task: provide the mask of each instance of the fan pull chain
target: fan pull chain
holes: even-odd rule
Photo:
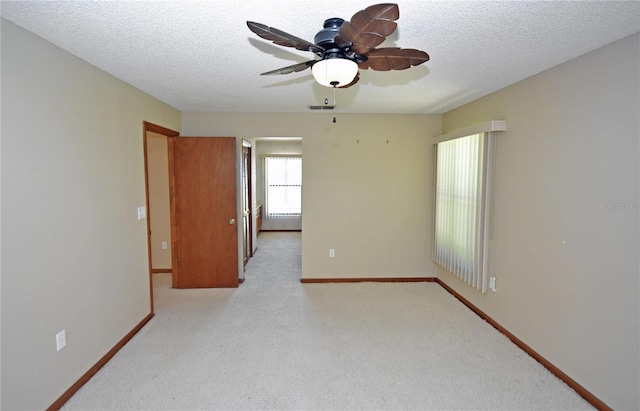
[[[336,86],[334,86],[333,89],[333,95],[334,93],[333,100],[333,107],[331,107],[335,110],[337,106],[336,101]],[[329,101],[327,97],[326,97],[323,104],[328,105]],[[334,124],[335,123],[337,122],[337,118],[334,116],[332,120]]]
[[[337,107],[336,102],[336,91],[337,87],[335,85],[333,88],[334,97],[333,102],[334,109],[335,111]],[[332,121],[334,122],[332,123],[336,123],[337,121],[336,117],[334,116]]]

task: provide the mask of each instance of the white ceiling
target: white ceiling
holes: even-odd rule
[[[1,0],[2,16],[181,111],[250,112],[308,112],[308,105],[321,105],[327,97],[333,104],[333,90],[315,83],[310,70],[286,75],[259,76],[263,72],[312,59],[314,54],[275,45],[254,35],[246,26],[247,20],[263,23],[312,42],[326,18],[341,17],[348,21],[354,13],[380,1],[292,0],[246,1],[9,1]],[[336,97],[338,111],[354,113],[442,113],[640,30],[640,1],[452,1],[400,0],[398,28],[382,46],[424,49],[432,58],[427,63],[402,71],[381,72],[361,70],[360,82],[348,89],[338,89]]]

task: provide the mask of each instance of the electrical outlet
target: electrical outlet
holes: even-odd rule
[[[489,288],[494,292],[496,292],[496,277],[490,277],[489,280]]]
[[[163,250],[166,250],[168,247],[168,243],[165,241],[163,241],[161,245]]]
[[[335,251],[334,249],[330,249],[329,252],[329,256],[330,258],[334,258],[335,256]]]
[[[63,330],[56,334],[56,341],[57,351],[59,351],[65,347],[66,345],[66,330]]]

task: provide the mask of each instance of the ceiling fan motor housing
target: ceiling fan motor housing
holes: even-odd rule
[[[332,18],[325,20],[322,30],[318,32],[314,38],[314,41],[316,45],[323,47],[326,49],[334,48],[338,46],[335,42],[335,37],[337,36],[341,26],[344,22],[344,19],[340,18]]]

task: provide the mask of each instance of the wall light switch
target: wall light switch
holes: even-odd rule
[[[142,206],[137,208],[137,214],[138,220],[142,220],[146,218],[146,206]]]
[[[334,258],[335,256],[335,251],[334,249],[330,249],[329,252],[329,256],[330,258]]]
[[[56,334],[56,343],[57,351],[59,351],[65,347],[66,345],[66,332],[67,331],[63,330]]]

